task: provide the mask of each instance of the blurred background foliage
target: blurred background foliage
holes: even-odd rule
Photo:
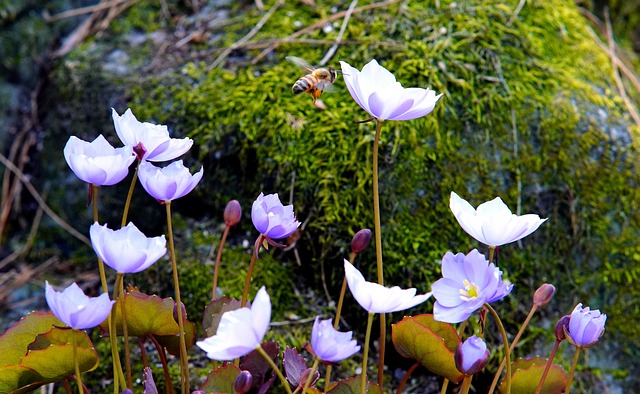
[[[528,2],[517,13],[518,1],[389,1],[376,8],[354,11],[334,55],[326,65],[338,68],[340,59],[359,69],[374,57],[405,86],[428,87],[443,95],[432,114],[410,122],[385,122],[382,131],[380,182],[386,283],[427,291],[440,274],[439,262],[446,251],[485,250],[459,228],[447,205],[452,190],[475,206],[499,195],[515,211],[550,218],[534,235],[500,249],[499,264],[515,287],[512,297],[498,305],[512,333],[525,317],[535,288],[547,281],[559,288],[555,299],[538,317],[537,324],[547,329],[532,329],[517,356],[549,353],[554,322],[580,302],[608,313],[606,340],[589,354],[589,367],[578,382],[584,390],[617,377],[622,387],[637,387],[639,331],[630,321],[640,319],[640,283],[638,126],[629,112],[638,110],[640,94],[629,77],[621,76],[627,103],[615,81],[610,56],[597,42],[607,47],[605,9],[609,10],[618,53],[631,70],[638,69],[640,1],[584,2],[539,0]],[[371,154],[374,124],[358,122],[369,116],[354,103],[340,78],[322,98],[327,110],[318,110],[307,95],[293,96],[289,88],[304,72],[284,60],[295,55],[317,65],[337,38],[343,19],[331,16],[348,8],[350,1],[288,1],[282,6],[267,1],[263,12],[251,1],[135,1],[64,55],[54,55],[87,16],[46,23],[42,11],[53,14],[86,5],[78,1],[0,2],[0,42],[2,151],[7,157],[18,139],[29,143],[22,169],[63,219],[86,235],[90,219],[84,188],[63,162],[61,151],[70,134],[90,141],[101,133],[118,146],[110,115],[110,106],[121,113],[130,106],[139,120],[167,124],[173,135],[193,137],[196,145],[185,159],[194,168],[203,163],[206,176],[195,192],[174,204],[181,217],[176,226],[183,290],[191,295],[186,309],[195,322],[209,297],[210,247],[218,242],[223,226],[221,212],[229,199],[240,200],[245,218],[233,232],[223,259],[222,287],[227,295],[238,297],[255,235],[250,219],[250,205],[260,192],[278,193],[284,202],[293,202],[298,219],[307,223],[296,246],[300,265],[293,252],[272,251],[260,261],[252,295],[264,283],[276,301],[275,320],[305,318],[322,312],[330,316],[342,279],[342,259],[348,256],[350,239],[360,228],[373,228],[371,205]],[[61,260],[28,290],[36,296],[46,275],[71,275],[92,266],[92,251],[45,217],[28,252],[2,270],[20,270],[17,260],[37,264],[53,257]],[[27,192],[20,189],[7,217],[1,244],[2,257],[23,246],[39,207]],[[163,210],[140,189],[135,193],[130,219],[150,236],[164,232]],[[105,221],[118,225],[128,182],[101,190],[101,213]],[[171,295],[168,266],[160,267],[134,282],[145,291]],[[368,278],[375,278],[375,254],[372,246],[355,262]],[[365,314],[351,304],[345,322],[358,331]],[[286,37],[323,19],[318,28],[288,41]],[[22,313],[12,305],[22,293],[7,293],[4,308]],[[407,368],[405,363],[390,354],[390,368]],[[265,22],[255,35],[240,42],[260,22]],[[431,313],[430,303],[411,312]],[[299,343],[306,334],[293,328]],[[287,337],[286,328],[272,335]],[[570,353],[558,361],[568,365]]]

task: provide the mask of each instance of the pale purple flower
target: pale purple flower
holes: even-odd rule
[[[47,281],[45,287],[45,296],[48,304],[54,315],[61,321],[72,328],[79,329],[88,329],[99,325],[107,318],[111,311],[112,305],[116,302],[110,300],[108,294],[104,293],[97,297],[87,297],[75,282],[61,292],[57,292]]]
[[[184,165],[181,159],[162,168],[157,167],[150,163],[143,161],[140,164],[138,173],[140,181],[144,189],[153,197],[160,201],[170,201],[182,197],[192,191],[201,179],[203,175],[203,168],[193,175],[189,171]]]
[[[175,159],[185,153],[191,148],[193,141],[189,138],[178,139],[170,138],[167,126],[163,125],[158,125],[146,122],[139,122],[129,108],[121,117],[112,107],[112,116],[117,135],[124,145],[134,147],[141,143],[145,152],[142,159],[152,161],[167,161]]]
[[[160,258],[166,254],[166,240],[164,235],[150,238],[145,236],[133,223],[129,223],[126,227],[116,230],[109,229],[106,224],[101,226],[96,221],[90,228],[90,236],[92,245],[96,253],[101,260],[110,267],[120,273],[135,273],[140,272],[148,268]]]
[[[454,354],[454,358],[457,369],[464,374],[471,375],[481,371],[485,366],[489,358],[490,354],[486,347],[486,343],[480,338],[474,335],[468,338],[463,342],[459,343]]]
[[[251,215],[254,226],[260,233],[271,239],[281,239],[289,236],[300,226],[300,222],[296,220],[293,210],[293,205],[289,205],[285,206],[281,203],[277,194],[264,195],[262,192],[253,203]]]
[[[340,62],[346,86],[354,100],[370,115],[381,120],[409,120],[425,116],[432,111],[436,103],[442,94],[436,96],[434,90],[418,88],[403,88],[392,73],[378,64],[376,60],[372,60],[362,68],[362,72],[343,61]]]
[[[512,284],[508,285],[502,282],[502,273],[493,263],[489,264],[484,256],[475,249],[468,254],[459,253],[455,255],[450,252],[446,253],[442,261],[442,278],[436,281],[432,286],[432,291],[436,301],[434,305],[434,316],[436,320],[451,323],[456,323],[464,321],[475,311],[484,305],[498,300],[509,294],[513,288]]]
[[[65,146],[63,151],[66,162],[78,178],[88,183],[99,186],[108,186],[118,183],[128,175],[128,168],[135,159],[133,152],[131,147],[114,148],[101,134],[94,141],[90,142],[84,141],[74,136],[71,136]]]
[[[360,347],[357,343],[357,341],[352,339],[352,332],[341,332],[334,329],[332,323],[332,319],[319,321],[319,315],[315,320],[312,331],[311,345],[314,353],[321,360],[327,362],[338,362],[350,357],[359,351]]]
[[[546,219],[540,219],[539,215],[529,214],[519,216],[511,213],[509,209],[499,197],[487,202],[480,204],[476,210],[465,200],[459,197],[455,192],[451,192],[450,203],[450,208],[461,227],[470,235],[478,241],[492,247],[496,247],[513,242],[525,237],[535,231]]]
[[[262,340],[269,326],[271,315],[271,306],[270,297],[263,286],[258,292],[250,308],[246,307],[226,312],[222,316],[216,334],[196,343],[202,349],[206,352],[208,358],[216,360],[231,360],[245,355],[260,346]]]
[[[599,310],[595,310],[591,311],[589,307],[582,308],[581,302],[574,309],[570,316],[568,327],[565,326],[566,336],[569,341],[576,346],[586,348],[593,346],[597,342],[604,332],[607,317],[606,314],[601,314]]]
[[[371,313],[388,313],[405,310],[426,301],[433,293],[428,293],[420,295],[416,295],[416,288],[402,289],[397,286],[389,288],[378,284],[366,281],[361,273],[355,266],[345,259],[344,262],[345,273],[350,291],[358,303],[366,310]]]

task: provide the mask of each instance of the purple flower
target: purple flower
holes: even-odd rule
[[[258,292],[250,308],[246,307],[226,312],[222,316],[216,334],[196,343],[202,349],[207,352],[207,357],[211,359],[220,360],[229,360],[241,357],[247,354],[259,346],[269,326],[271,314],[271,304],[269,296],[263,286]]]
[[[254,226],[260,233],[271,239],[281,239],[289,236],[300,226],[300,222],[296,220],[293,210],[293,205],[289,205],[285,206],[281,203],[277,194],[264,195],[262,192],[253,203],[251,215]]]
[[[193,175],[189,171],[184,165],[181,159],[162,168],[157,167],[150,163],[143,161],[140,164],[138,173],[140,181],[145,190],[153,197],[160,201],[170,201],[182,197],[192,191],[201,179],[203,175],[203,168]]]
[[[418,88],[403,88],[392,73],[378,64],[376,60],[372,60],[362,68],[362,72],[343,61],[340,62],[347,88],[354,99],[367,113],[380,120],[410,120],[424,116],[431,112],[442,94],[436,96],[434,90]]]
[[[359,351],[360,347],[355,340],[352,340],[352,332],[340,332],[334,329],[332,323],[332,319],[322,320],[321,322],[317,316],[313,326],[312,333],[311,346],[316,356],[321,360],[327,362],[339,362],[351,356]]]
[[[45,296],[49,307],[57,318],[64,323],[69,326],[76,329],[86,329],[94,327],[103,322],[108,316],[115,301],[111,301],[107,293],[103,293],[98,297],[87,297],[75,282],[61,292],[57,292],[46,281],[45,288]]]
[[[450,252],[446,253],[442,261],[442,277],[432,285],[432,291],[436,301],[434,305],[434,316],[437,321],[456,323],[464,321],[475,311],[484,305],[500,299],[509,294],[514,286],[504,284],[501,279],[502,273],[493,263],[489,264],[483,255],[475,249],[465,256],[462,252],[454,255]]]
[[[193,140],[188,138],[180,139],[171,139],[166,125],[157,125],[145,122],[139,122],[129,108],[121,117],[112,107],[112,116],[117,135],[124,145],[132,147],[142,144],[144,154],[142,159],[152,161],[168,161],[174,159],[188,151],[193,144]]]
[[[108,228],[106,224],[102,226],[95,222],[90,228],[90,236],[92,245],[97,255],[110,267],[120,273],[135,273],[140,272],[148,268],[160,258],[166,254],[166,240],[164,235],[158,237],[148,238],[132,223],[118,230],[112,230]]]
[[[462,228],[470,235],[478,241],[492,247],[495,247],[514,242],[534,232],[546,219],[540,219],[539,215],[529,214],[520,216],[513,214],[500,198],[498,197],[491,201],[480,204],[476,210],[465,200],[459,197],[455,192],[451,192],[450,203],[450,208]]]
[[[345,273],[350,291],[358,303],[366,310],[371,313],[388,313],[405,310],[426,301],[430,297],[432,293],[416,295],[416,288],[402,289],[397,286],[390,288],[385,287],[379,284],[365,281],[364,277],[356,267],[345,259],[344,262]]]
[[[459,343],[454,354],[454,358],[457,369],[464,374],[468,375],[472,375],[482,370],[488,361],[490,353],[487,349],[486,344],[482,339],[474,335],[468,338],[463,343]]]
[[[128,168],[135,159],[133,152],[131,147],[113,148],[101,134],[94,141],[88,142],[81,140],[75,136],[71,136],[66,144],[63,152],[66,162],[75,174],[79,178],[85,182],[99,186],[107,186],[115,184],[119,182],[127,176],[128,172]]]
[[[592,312],[588,306],[583,308],[581,303],[576,306],[571,314],[568,327],[565,325],[566,337],[573,345],[583,348],[592,347],[604,333],[607,316],[605,314],[601,314],[599,310],[593,310]]]

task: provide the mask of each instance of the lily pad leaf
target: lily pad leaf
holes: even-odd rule
[[[177,330],[175,335],[159,336],[155,336],[156,340],[172,355],[178,357],[180,356],[180,339]],[[188,349],[195,344],[196,332],[195,324],[193,322],[185,321],[184,323],[186,348]]]
[[[527,359],[520,359],[512,364],[512,372],[511,393],[534,394],[544,371],[547,360],[546,358],[536,357]],[[542,394],[559,394],[563,392],[568,380],[568,376],[561,366],[553,364],[548,373],[541,391]],[[506,389],[504,378],[500,386],[500,392],[504,393]]]
[[[124,300],[125,311],[128,331],[128,335],[137,337],[158,336],[167,336],[179,334],[179,328],[173,314],[175,302],[172,298],[163,298],[153,295],[149,295],[136,291],[130,291],[125,295]],[[123,334],[122,327],[122,299],[118,299],[115,305],[115,313],[116,333],[119,337]],[[107,322],[103,322],[100,326],[104,334],[108,334],[109,330]]]
[[[241,308],[241,301],[231,298],[225,296],[210,302],[205,308],[202,325],[206,333],[206,337],[210,337],[216,334],[221,317],[225,312],[235,310]]]
[[[34,341],[28,345],[28,350],[44,350],[53,345],[65,345],[67,344],[72,345],[76,343],[78,347],[85,348],[93,348],[93,344],[85,331],[81,330],[74,330],[69,327],[53,327],[48,332],[37,335]]]
[[[360,394],[362,385],[361,383],[362,379],[360,375],[352,378],[342,380],[332,383],[326,394]],[[367,385],[366,392],[369,394],[383,394],[383,393],[379,386],[367,380]]]
[[[65,325],[50,312],[32,312],[8,329],[0,338],[0,366],[19,363],[20,359],[27,353],[29,344],[33,342],[38,335],[48,332],[55,326],[63,326]]]
[[[236,377],[240,374],[241,370],[233,364],[228,364],[224,366],[211,371],[208,373],[206,380],[199,390],[209,393],[233,393],[235,392],[233,387]]]
[[[455,348],[460,341],[459,337],[455,330],[450,324],[435,321],[432,314],[414,316],[408,316],[398,323],[392,325],[392,340],[398,353],[404,357],[413,359],[432,372],[444,377],[453,382],[459,382],[463,376],[456,368],[454,358]]]

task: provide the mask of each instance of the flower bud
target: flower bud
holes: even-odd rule
[[[468,375],[472,375],[482,370],[488,361],[489,357],[489,352],[486,347],[486,343],[480,338],[475,336],[471,336],[465,341],[458,344],[454,354],[454,358],[457,369],[464,374]]]
[[[234,389],[235,393],[239,394],[243,394],[248,392],[252,387],[253,379],[251,373],[246,370],[242,370],[236,378],[233,384]]]
[[[240,221],[242,212],[240,204],[236,199],[229,201],[224,210],[224,220],[227,226],[231,227],[235,225]]]
[[[554,295],[556,290],[554,286],[548,283],[544,283],[535,291],[533,299],[534,304],[539,307],[543,307],[550,302]]]
[[[201,390],[194,390],[196,391],[192,391],[191,394],[205,394],[207,393]]]
[[[181,310],[182,314],[183,322],[187,320],[187,315],[184,303],[181,302]],[[174,302],[173,315],[174,320],[177,322],[178,322],[178,314],[177,303]]]
[[[355,234],[351,242],[351,248],[354,253],[358,254],[362,252],[369,244],[371,239],[372,233],[370,229],[362,229]]]
[[[566,337],[565,331],[565,327],[568,327],[570,320],[570,315],[566,315],[561,318],[560,319],[556,325],[555,330],[554,332],[556,337],[557,341],[563,341]]]

